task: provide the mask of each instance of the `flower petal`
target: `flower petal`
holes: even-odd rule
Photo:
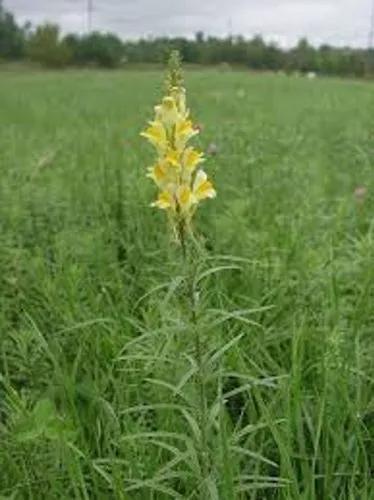
[[[191,120],[181,120],[176,123],[175,132],[175,142],[177,149],[183,149],[188,141],[194,136],[198,134],[198,130],[194,129],[193,125]]]
[[[199,170],[196,176],[193,187],[193,195],[196,201],[197,202],[203,199],[208,198],[214,198],[216,195],[216,191],[215,191],[211,182],[207,180],[207,174],[203,170]]]
[[[169,96],[164,97],[161,105],[156,112],[159,117],[164,124],[168,127],[175,125],[179,117],[178,109],[174,98]]]
[[[174,209],[175,207],[175,201],[172,195],[168,191],[164,191],[160,193],[158,198],[151,206],[159,208],[164,210],[169,209]]]
[[[167,145],[167,138],[166,131],[162,123],[156,120],[157,121],[150,122],[150,126],[143,132],[140,135],[144,137],[154,146],[158,149],[164,149]]]
[[[163,187],[166,182],[168,178],[167,174],[167,170],[165,164],[161,162],[159,162],[154,165],[155,166],[149,167],[147,177],[148,177],[154,180],[154,181],[159,187]]]
[[[177,167],[180,165],[180,152],[174,149],[170,149],[167,153],[165,159],[166,161],[172,165],[172,166]]]
[[[188,115],[188,111],[186,108],[186,93],[184,88],[182,87],[173,87],[170,94],[174,99],[177,106],[179,112],[182,117],[182,118],[186,119]]]
[[[191,147],[189,147],[184,151],[183,158],[183,163],[184,167],[188,169],[189,171],[193,171],[199,163],[203,162],[204,160],[203,153],[200,152]]]

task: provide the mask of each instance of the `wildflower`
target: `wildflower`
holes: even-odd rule
[[[207,174],[201,169],[196,176],[193,186],[193,195],[196,203],[204,199],[209,198],[215,198],[216,193],[211,182],[207,180]]]
[[[156,121],[150,122],[150,126],[143,132],[140,134],[144,137],[149,140],[150,143],[157,149],[160,154],[166,149],[167,145],[167,138],[166,131],[161,121],[157,120]]]
[[[152,178],[159,188],[163,188],[163,187],[167,181],[168,177],[168,173],[166,165],[166,162],[159,162],[155,164],[155,165],[148,168],[148,172],[147,177]]]
[[[184,88],[182,87],[171,87],[170,92],[170,93],[172,97],[175,101],[177,105],[179,112],[182,117],[187,118],[189,114],[189,112],[186,106],[186,93]]]
[[[169,208],[175,209],[175,199],[170,192],[166,191],[162,191],[159,195],[158,199],[154,202],[153,201],[152,205],[161,209],[171,209]]]
[[[179,115],[178,114],[178,110],[176,100],[172,97],[166,96],[163,100],[161,105],[155,107],[156,115],[159,121],[162,122],[165,127],[172,127],[177,123]]]
[[[186,103],[186,93],[183,87],[180,67],[177,59],[174,60],[168,75],[166,95],[155,109],[155,119],[149,123],[149,127],[141,134],[156,148],[157,158],[155,164],[148,168],[148,177],[152,179],[160,190],[157,200],[151,205],[168,212],[176,228],[187,227],[199,203],[203,200],[216,197],[216,192],[206,173],[199,166],[205,161],[204,154],[188,143],[200,132],[200,127],[195,125],[192,121]]]
[[[199,164],[205,161],[204,158],[203,153],[200,152],[191,147],[189,147],[184,150],[182,158],[182,162],[186,170],[191,171],[193,171],[197,166]]]
[[[178,150],[183,150],[190,139],[199,133],[194,127],[191,120],[186,120],[182,119],[177,122],[175,128],[175,135],[174,139],[175,145]]]

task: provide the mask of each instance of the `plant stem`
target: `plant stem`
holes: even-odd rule
[[[204,480],[206,480],[209,474],[210,465],[209,464],[209,451],[207,435],[207,403],[206,386],[205,365],[203,353],[203,347],[199,330],[196,320],[196,315],[193,311],[192,313],[195,349],[195,356],[198,370],[197,373],[197,383],[199,394],[199,422],[201,438],[200,449],[200,457]]]
[[[195,270],[193,266],[193,260],[191,257],[191,252],[188,252],[188,246],[185,222],[183,221],[179,228],[179,233],[182,250],[183,258],[186,270],[186,277],[188,304],[190,311],[190,319],[192,327],[192,332],[194,344],[194,354],[197,367],[196,379],[196,383],[198,394],[198,420],[200,433],[199,454],[199,459],[203,477],[203,483],[207,480],[210,470],[209,448],[207,434],[207,417],[208,411],[207,404],[206,381],[204,354],[204,348],[198,324],[197,311],[197,291],[195,287]],[[201,499],[206,500],[205,488],[201,488]]]
[[[186,225],[184,219],[181,217],[178,223],[178,234],[179,240],[181,244],[182,250],[183,259],[185,267],[189,266],[188,265],[187,247],[186,234]]]

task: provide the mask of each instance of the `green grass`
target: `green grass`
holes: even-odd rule
[[[201,482],[205,480],[205,499],[366,500],[374,499],[374,264],[374,86],[366,83],[319,79],[315,81],[277,76],[257,76],[244,73],[192,72],[187,75],[188,100],[195,119],[203,125],[200,148],[214,142],[219,152],[205,164],[219,195],[200,209],[195,228],[205,249],[198,265],[201,293],[197,324],[204,341],[209,421],[207,427],[209,478],[204,476],[199,459],[199,427],[196,410],[197,395],[189,315],[183,303],[183,269],[179,250],[172,245],[163,214],[149,208],[156,191],[144,175],[153,153],[139,135],[161,94],[163,74],[156,72],[80,72],[56,73],[5,73],[0,76],[0,499],[132,499],[202,498]],[[367,187],[366,199],[359,204],[353,194],[357,186]]]

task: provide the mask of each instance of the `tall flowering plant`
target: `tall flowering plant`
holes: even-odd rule
[[[198,323],[198,301],[199,293],[197,289],[196,267],[193,261],[193,254],[188,252],[187,237],[191,232],[191,221],[200,202],[216,196],[216,191],[203,168],[204,154],[191,145],[191,140],[199,133],[199,129],[193,124],[186,102],[186,94],[183,84],[180,60],[178,52],[173,52],[170,59],[165,94],[161,102],[156,106],[154,118],[142,134],[152,145],[156,152],[155,163],[148,168],[148,175],[155,183],[159,190],[158,197],[151,205],[167,212],[174,232],[183,249],[187,307],[190,324],[191,338],[194,343],[194,356],[197,369],[195,379],[198,400],[196,408],[199,426],[199,461],[202,473],[201,498],[206,499],[206,482],[211,470],[208,436],[208,400],[206,392],[206,384],[204,342]]]

